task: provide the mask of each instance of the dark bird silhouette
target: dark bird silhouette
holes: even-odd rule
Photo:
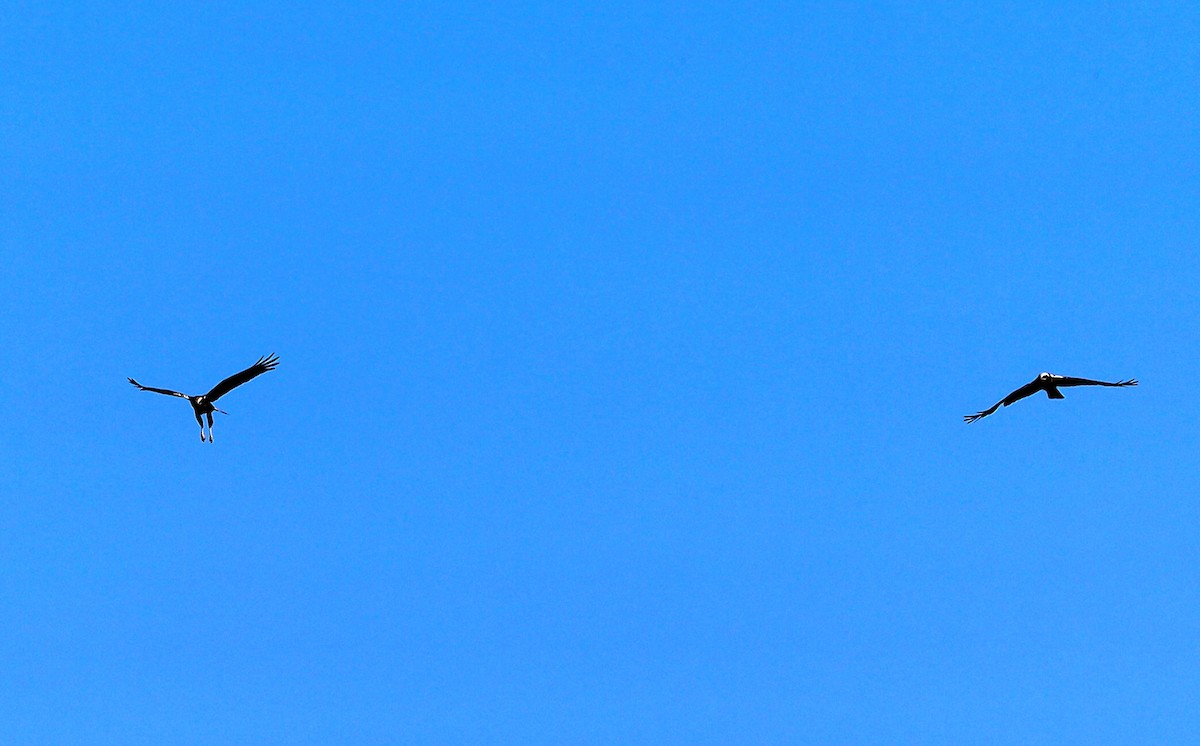
[[[140,390],[184,398],[188,400],[194,411],[195,417],[200,426],[202,442],[206,439],[202,415],[206,417],[208,426],[207,440],[212,444],[213,412],[229,414],[215,407],[212,403],[233,389],[268,371],[273,370],[278,364],[278,357],[273,354],[261,358],[252,366],[223,380],[204,395],[190,396],[180,392],[143,386],[131,377],[128,381]]]
[[[1109,382],[1051,374],[1044,371],[1035,379],[1007,395],[1006,397],[989,408],[972,415],[965,416],[963,421],[970,423],[987,416],[996,411],[1001,405],[1008,406],[1039,391],[1045,391],[1049,399],[1065,399],[1063,395],[1058,389],[1062,387],[1082,386],[1091,385],[1113,387],[1137,386],[1139,382],[1135,379],[1115,382]]]

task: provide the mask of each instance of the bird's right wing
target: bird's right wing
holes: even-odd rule
[[[180,392],[155,388],[143,386],[135,380],[128,377],[128,381],[140,390],[144,391],[148,391],[161,394],[174,396],[184,398],[188,398],[187,395]]]
[[[274,369],[278,364],[278,357],[273,353],[268,356],[262,357],[252,366],[223,380],[211,389],[206,396],[209,401],[215,401],[234,388],[243,384],[257,376]]]
[[[1062,377],[1054,381],[1054,386],[1065,387],[1091,385],[1102,386],[1115,387],[1138,386],[1138,379],[1131,379],[1114,382],[1109,382],[1073,377]]]
[[[1035,380],[1021,387],[1007,395],[1006,397],[989,408],[972,415],[964,416],[964,421],[970,423],[994,413],[1001,405],[1008,406],[1035,393],[1042,388],[1041,381]]]

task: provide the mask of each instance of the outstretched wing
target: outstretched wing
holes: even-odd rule
[[[1139,382],[1135,379],[1113,382],[1109,382],[1065,376],[1054,379],[1054,385],[1060,387],[1080,386],[1091,385],[1114,387],[1137,386]]]
[[[964,416],[964,421],[970,423],[994,413],[1001,405],[1007,406],[1031,395],[1042,389],[1042,382],[1036,378],[1035,380],[1021,387],[1007,395],[1006,397],[989,408],[972,415]]]
[[[128,381],[140,390],[144,391],[148,391],[161,394],[174,396],[184,398],[188,398],[187,395],[180,392],[143,386],[135,380],[128,377]]]
[[[233,389],[266,372],[274,369],[278,364],[278,357],[273,354],[261,358],[252,366],[223,380],[210,390],[206,396],[209,402],[215,401]]]
[[[989,408],[972,415],[964,416],[964,421],[970,423],[987,416],[995,412],[1002,403],[998,402]]]

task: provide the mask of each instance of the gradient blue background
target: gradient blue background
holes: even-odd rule
[[[201,10],[137,4],[4,4],[0,62],[0,741],[25,744],[630,743],[1182,743],[1200,729],[1197,280],[1200,11],[1194,3],[1054,4],[567,3],[207,4]],[[124,379],[197,393],[273,350],[280,368],[225,397],[214,445],[202,444],[186,403],[135,391]],[[1039,395],[969,427],[960,420],[1044,371],[1108,379],[1139,377],[1140,389],[1071,389],[1060,403]]]

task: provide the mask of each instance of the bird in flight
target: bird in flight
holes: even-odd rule
[[[1058,389],[1062,387],[1082,386],[1091,385],[1113,387],[1137,386],[1139,382],[1135,379],[1113,382],[1109,382],[1051,374],[1043,371],[1037,378],[1012,392],[1003,399],[987,409],[972,415],[965,416],[963,421],[970,423],[987,416],[996,411],[1001,405],[1008,406],[1039,391],[1045,391],[1049,399],[1065,399],[1063,395]]]
[[[278,357],[273,354],[261,358],[252,366],[223,380],[204,395],[190,396],[180,392],[143,386],[131,377],[128,381],[140,390],[179,397],[187,399],[193,408],[196,420],[200,426],[202,443],[206,438],[202,415],[206,416],[208,427],[207,440],[212,444],[213,412],[228,413],[215,407],[212,403],[233,389],[268,371],[273,370],[278,364]]]

